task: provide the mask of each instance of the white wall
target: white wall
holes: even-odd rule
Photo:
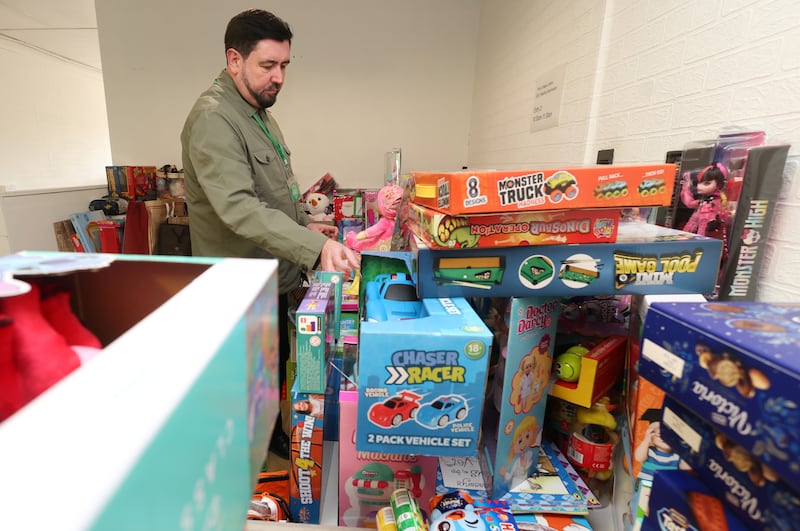
[[[766,130],[769,141],[791,143],[790,158],[784,177],[783,196],[778,206],[759,282],[759,299],[800,301],[800,208],[800,99],[800,5],[792,0],[574,0],[567,3],[557,0],[507,0],[499,10],[496,2],[482,0],[476,88],[471,125],[469,166],[492,167],[593,163],[598,149],[615,148],[615,163],[661,162],[668,150],[681,149],[690,140],[713,138],[729,127]],[[561,63],[567,66],[559,126],[530,133],[535,81]]]
[[[382,180],[385,151],[397,146],[403,149],[403,168],[459,168],[466,163],[468,131],[476,50],[479,6],[478,0],[409,0],[401,2],[390,0],[276,0],[257,6],[274,12],[289,22],[295,34],[285,87],[273,109],[293,154],[293,165],[302,189],[329,171],[343,186],[379,186]],[[199,94],[225,66],[223,35],[229,18],[254,4],[243,0],[182,2],[105,0],[96,5],[114,164],[181,164],[179,136],[186,115]]]

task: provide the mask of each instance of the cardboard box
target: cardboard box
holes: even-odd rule
[[[764,464],[756,457],[689,410],[667,396],[664,404],[663,417],[661,421],[661,436],[691,467],[717,497],[725,501],[734,514],[752,529],[792,529],[800,519],[800,495],[778,476],[777,472]]]
[[[622,375],[626,357],[627,337],[623,336],[610,336],[595,345],[591,350],[582,357],[579,379],[575,382],[569,382],[553,377],[550,395],[584,407],[590,407],[604,396],[613,385],[619,381]]]
[[[70,289],[76,314],[106,347],[99,355],[69,375],[0,426],[0,495],[9,502],[0,513],[0,529],[26,529],[41,511],[43,499],[62,530],[175,528],[181,521],[186,529],[197,529],[210,520],[227,529],[242,528],[252,490],[265,459],[267,446],[277,414],[278,388],[277,261],[264,260],[94,255],[79,253],[25,253],[0,258],[3,269],[41,275],[53,273],[52,280]],[[42,493],[49,479],[68,485],[54,497]]]
[[[730,531],[744,531],[748,529],[741,521],[734,516],[703,482],[689,471],[679,470],[660,471],[653,480],[649,501],[650,511],[642,522],[641,531],[661,531],[668,529],[707,531],[725,530]]]
[[[298,390],[298,383],[296,380],[291,392],[291,428],[289,465],[290,471],[289,492],[290,496],[289,507],[294,522],[313,524],[319,524],[322,512],[323,449],[325,414],[325,395],[320,393],[306,393]]]
[[[649,165],[605,165],[565,168],[482,171],[430,172],[410,172],[413,181],[412,202],[450,215],[568,209],[659,206],[670,204],[674,182],[675,164],[653,164]]]
[[[427,502],[434,494],[438,457],[407,454],[392,454],[376,452],[360,452],[355,449],[357,407],[358,391],[341,391],[339,395],[340,408],[339,481],[339,517],[338,522],[340,526],[368,528],[374,527],[376,512],[389,504],[390,496],[393,491],[400,488],[406,488],[427,508]]]
[[[485,249],[430,249],[418,238],[413,238],[412,247],[417,259],[415,271],[419,296],[425,298],[439,297],[556,296],[688,293],[710,293],[714,289],[722,245],[719,240],[647,224],[622,222],[619,227],[617,242],[573,245],[533,246]]]
[[[488,466],[487,489],[493,498],[499,498],[535,474],[542,438],[548,386],[560,304],[559,299],[538,297],[514,298],[509,299],[508,328],[507,341],[489,383],[491,391],[488,395],[498,399],[487,400],[483,419],[481,444]]]
[[[307,393],[325,393],[327,364],[333,355],[336,338],[333,331],[339,324],[336,318],[335,287],[332,282],[314,282],[308,289],[296,312],[296,323],[297,351],[296,356],[297,366],[295,380],[297,391]]]
[[[364,292],[376,298],[364,304],[365,315],[370,315],[370,305],[381,303],[391,312],[390,303],[413,309],[421,317],[376,321],[361,321],[359,333],[358,385],[358,431],[356,446],[358,450],[402,454],[412,453],[424,455],[476,455],[477,445],[492,338],[492,333],[464,298],[399,301],[392,299],[390,287],[400,287],[406,294],[413,293],[413,286],[389,283],[405,282],[404,278],[393,278],[375,262],[387,267],[401,264],[408,253],[400,253],[401,257],[362,254],[362,281]],[[371,280],[376,283],[374,294],[370,284]]]
[[[411,230],[431,248],[484,248],[583,243],[612,242],[616,240],[618,224],[621,218],[621,209],[587,209],[517,212],[497,214],[449,215],[421,205],[410,203],[408,221]]]
[[[800,408],[796,399],[800,378],[800,358],[786,354],[800,350],[800,305],[745,302],[709,302],[705,303],[654,303],[647,312],[638,372],[684,405],[710,421],[717,428],[778,472],[793,488],[800,489],[800,464],[796,459],[800,436]]]

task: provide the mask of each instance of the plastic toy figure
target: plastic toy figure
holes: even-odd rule
[[[715,163],[705,168],[698,173],[696,186],[692,184],[691,174],[687,172],[683,174],[681,182],[681,200],[684,205],[695,210],[681,230],[709,237],[713,233],[725,229],[726,215],[724,208],[724,190],[728,174],[727,170],[723,164]]]
[[[396,218],[403,194],[403,187],[392,184],[387,184],[378,191],[377,202],[380,219],[376,224],[362,231],[347,233],[346,242],[350,248],[358,251],[373,250],[388,251],[394,230]]]

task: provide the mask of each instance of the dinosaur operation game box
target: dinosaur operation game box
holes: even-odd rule
[[[612,242],[616,240],[618,226],[623,210],[618,208],[519,212],[492,214],[462,215],[456,216],[439,212],[431,208],[410,203],[408,223],[412,232],[421,238],[430,248],[482,248],[583,243]]]
[[[723,243],[717,239],[638,222],[621,222],[616,242],[572,245],[552,245],[462,249],[432,249],[416,236],[410,242],[415,255],[417,291],[420,298],[449,297],[559,296],[566,297],[595,295],[711,293],[715,285]]]
[[[588,208],[666,206],[671,204],[675,172],[675,164],[662,163],[646,165],[603,165],[568,168],[477,171],[433,172],[410,172],[413,183],[411,194],[413,203],[435,209],[449,215]]]

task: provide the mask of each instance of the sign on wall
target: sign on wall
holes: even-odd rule
[[[538,131],[558,126],[560,109],[563,90],[566,65],[562,65],[540,76],[536,79],[534,105],[531,121],[531,132]]]

